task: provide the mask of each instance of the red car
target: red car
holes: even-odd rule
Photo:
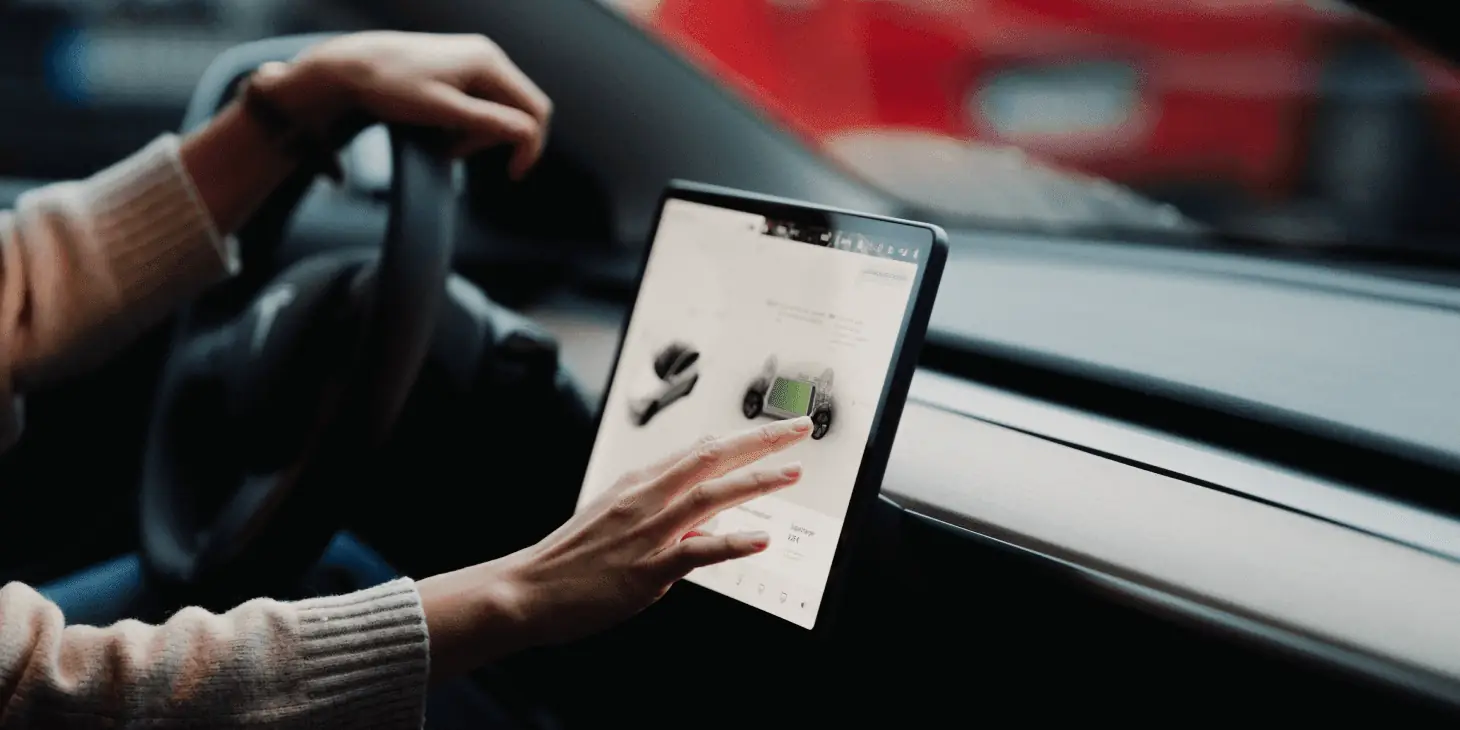
[[[898,131],[1016,146],[1039,158],[1179,200],[1240,202],[1243,209],[1266,209],[1314,198],[1360,223],[1394,216],[1413,199],[1427,159],[1455,159],[1460,118],[1460,79],[1420,50],[1398,43],[1382,26],[1338,5],[1291,0],[665,0],[641,5],[645,24],[811,138],[836,149],[843,139]]]

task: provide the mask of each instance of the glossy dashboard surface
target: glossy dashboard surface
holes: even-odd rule
[[[1460,464],[1460,379],[1453,377],[1453,365],[1460,361],[1460,296],[1454,288],[1350,271],[1219,254],[1010,234],[955,234],[944,280],[958,284],[943,289],[930,327],[996,345],[1179,387],[1191,395],[1220,398],[1302,418],[1333,430],[1347,430],[1409,446],[1447,463]]]

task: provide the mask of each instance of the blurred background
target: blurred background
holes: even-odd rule
[[[850,170],[946,220],[963,218],[1045,228],[1077,220],[1169,233],[1181,227],[1154,223],[1151,215],[1082,217],[1057,205],[1059,184],[1103,185],[1116,208],[1128,189],[1168,206],[1169,219],[1190,219],[1234,238],[1287,246],[1349,244],[1446,247],[1460,230],[1460,209],[1446,204],[1460,189],[1460,74],[1384,26],[1334,0],[604,0],[611,6]],[[211,57],[242,40],[290,32],[360,28],[350,0],[0,0],[0,178],[53,179],[85,174],[125,154],[179,121],[189,92]],[[1029,174],[999,176],[1012,181],[991,195],[988,170],[1016,167]],[[1041,205],[1009,205],[1010,186],[1028,185]]]

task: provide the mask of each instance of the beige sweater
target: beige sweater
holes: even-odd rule
[[[350,595],[292,603],[256,599],[220,616],[187,608],[159,627],[128,621],[106,628],[65,625],[60,609],[17,582],[0,588],[0,728],[149,727],[418,728],[422,721],[429,657],[424,615],[413,582],[404,579]],[[129,159],[82,182],[56,184],[24,195],[13,212],[0,212],[0,450],[20,435],[21,411],[17,393],[91,363],[236,267],[231,241],[219,237],[180,160],[177,138],[168,134]]]

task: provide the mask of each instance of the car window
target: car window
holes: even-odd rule
[[[198,78],[218,53],[241,42],[279,34],[348,27],[356,21],[348,9],[337,3],[284,0],[12,0],[0,3],[0,178],[53,179],[85,175],[135,150],[164,130],[176,129]]]
[[[1107,185],[1165,205],[1206,226],[1259,240],[1316,244],[1398,242],[1445,245],[1460,232],[1460,207],[1450,204],[1460,192],[1460,72],[1395,31],[1335,0],[640,0],[604,0],[842,165],[936,217],[999,219],[1032,226],[1070,215],[1060,185]],[[1100,208],[1116,229],[1161,217],[1120,215],[1121,205]],[[1021,185],[1031,190],[1029,206],[1009,205]]]

